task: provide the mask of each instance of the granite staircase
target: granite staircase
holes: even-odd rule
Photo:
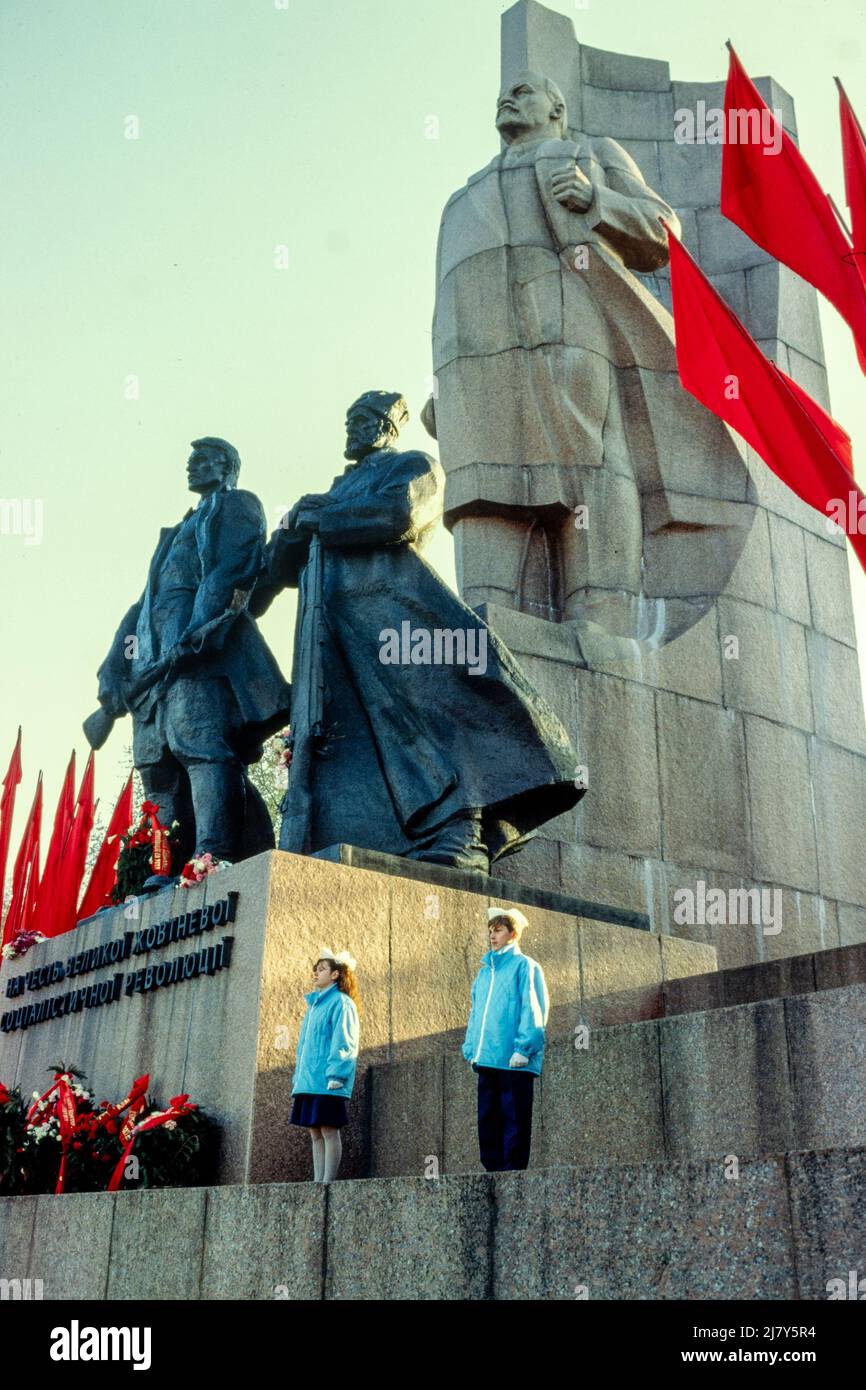
[[[866,1273],[866,947],[855,946],[668,982],[657,1016],[610,1024],[560,1019],[538,1090],[532,1166],[528,1172],[487,1175],[476,1170],[473,1077],[446,1034],[431,1040],[431,1054],[369,1067],[364,1088],[368,1177],[323,1188],[309,1182],[12,1199],[0,1203],[0,1268],[41,1283],[43,1297],[147,1299],[507,1300],[514,1299],[826,1299],[831,1288],[855,1291]]]

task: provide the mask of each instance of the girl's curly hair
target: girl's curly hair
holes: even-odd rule
[[[360,1000],[355,973],[344,963],[336,961],[329,957],[319,957],[314,964],[314,968],[321,960],[325,960],[330,966],[332,971],[336,971],[338,975],[336,983],[339,990],[348,995],[360,1010]]]

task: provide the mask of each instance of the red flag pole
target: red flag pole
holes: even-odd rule
[[[131,773],[118,799],[90,876],[85,893],[77,913],[77,921],[91,915],[107,904],[109,896],[116,882],[116,868],[120,850],[121,837],[128,829],[132,821],[133,805],[133,774]]]
[[[22,778],[21,751],[22,731],[19,725],[16,742],[3,783],[2,797],[0,797],[0,921],[2,921],[8,855],[17,790]]]
[[[866,134],[865,134],[854,109],[848,97],[840,78],[835,75],[834,80],[840,96],[844,101],[851,119],[858,131],[862,140],[866,143]]]
[[[836,217],[841,229],[848,238],[851,239],[851,232],[837,205],[831,195],[827,194],[828,201]]]
[[[8,944],[19,931],[27,929],[38,885],[38,871],[42,808],[42,774],[40,770],[33,802],[25,827],[13,870],[12,897],[3,930],[2,945]]]
[[[75,803],[75,774],[76,756],[73,750],[65,773],[56,808],[51,839],[49,843],[34,912],[34,928],[46,936],[53,936],[52,917],[59,879],[63,872],[64,858],[74,817]]]
[[[91,750],[80,787],[76,807],[75,819],[67,841],[61,873],[58,879],[57,904],[54,916],[52,937],[74,928],[76,924],[76,909],[85,867],[87,850],[94,817],[94,754]]]
[[[866,137],[840,80],[837,76],[835,80],[839,95],[839,110],[846,202],[850,211],[852,231],[849,235],[853,248],[852,253],[866,291]]]

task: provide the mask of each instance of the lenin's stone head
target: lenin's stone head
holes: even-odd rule
[[[552,80],[538,73],[527,71],[520,74],[512,81],[504,85],[497,100],[495,125],[506,144],[530,141],[546,138],[564,138],[567,133],[567,110],[562,92]]]
[[[344,456],[348,459],[360,460],[373,451],[392,445],[396,440],[402,427],[408,419],[408,408],[402,394],[375,390],[366,392],[349,407],[346,418],[346,447]]]
[[[187,464],[188,485],[190,490],[204,495],[236,486],[240,470],[240,458],[237,450],[225,440],[217,437],[204,437],[192,442],[192,451]]]

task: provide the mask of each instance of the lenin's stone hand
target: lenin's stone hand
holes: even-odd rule
[[[569,162],[551,175],[551,190],[555,199],[572,212],[579,213],[587,210],[593,198],[593,185],[573,162]]]

